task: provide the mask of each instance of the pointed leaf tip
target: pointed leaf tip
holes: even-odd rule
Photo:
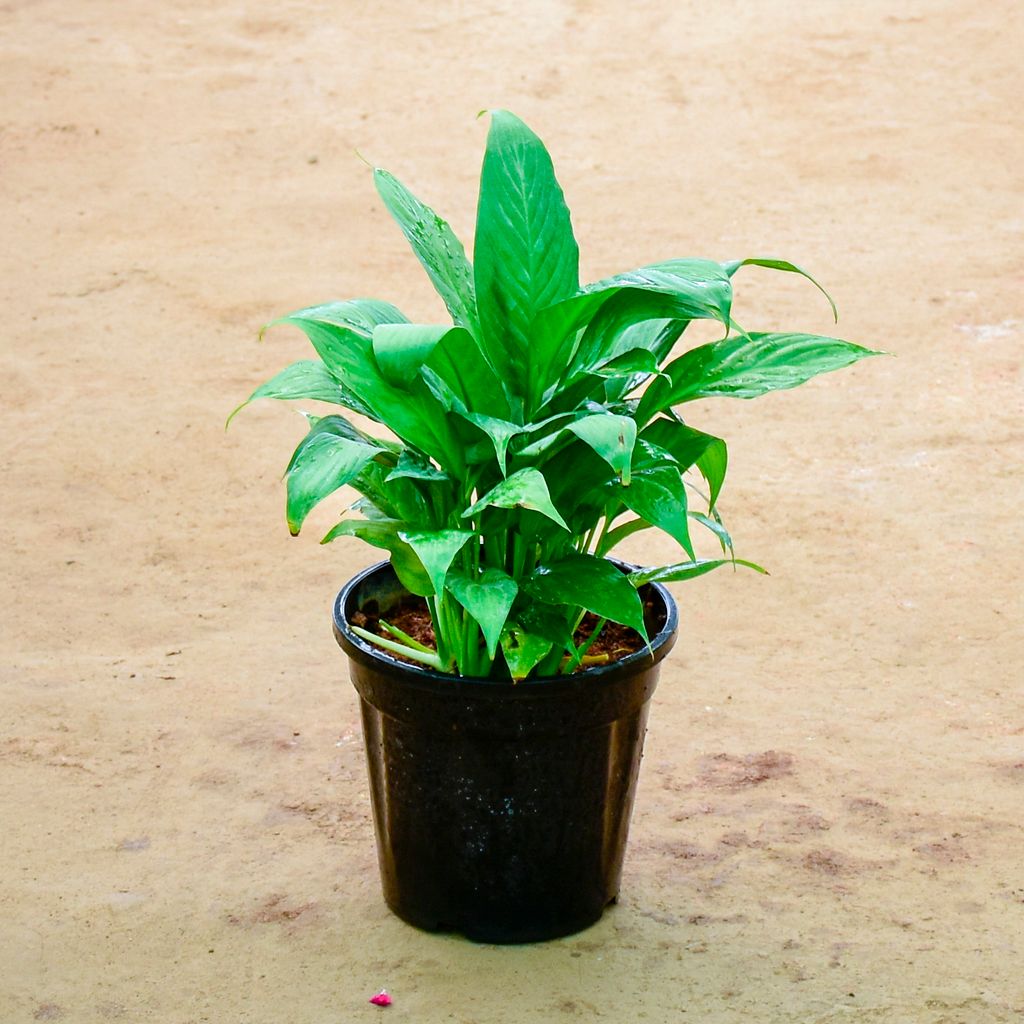
[[[470,530],[438,530],[434,531],[399,531],[398,538],[411,547],[427,572],[435,594],[439,595],[443,594],[447,574],[457,554],[473,535]]]
[[[462,513],[462,518],[469,518],[488,506],[507,508],[520,507],[540,512],[567,531],[569,527],[553,504],[546,481],[542,473],[535,468],[527,467],[513,474],[498,484]]]

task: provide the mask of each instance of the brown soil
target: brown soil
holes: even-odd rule
[[[586,652],[587,664],[595,664],[618,660],[646,646],[638,631],[622,624],[606,621],[596,639],[591,643]],[[385,622],[403,632],[425,646],[436,649],[436,639],[428,608],[425,599],[410,597],[383,617]],[[375,612],[356,612],[352,617],[352,623],[382,637],[393,637],[381,624],[381,616]],[[591,637],[600,619],[592,613],[587,612],[574,635],[574,643],[578,647]],[[413,660],[394,652],[387,652],[399,660],[414,664]],[[582,664],[577,671],[584,669]]]
[[[383,617],[385,622],[403,632],[423,645],[436,650],[436,640],[435,633],[427,604],[423,598],[409,597],[398,606],[389,610]],[[356,612],[351,617],[352,624],[363,628],[379,636],[386,637],[392,636],[381,624],[381,616],[378,611]],[[400,654],[387,652],[400,660],[415,663]]]
[[[638,632],[630,627],[606,620],[596,639],[587,647],[586,656],[589,663],[599,663],[594,659],[602,659],[606,661],[617,661],[646,646],[644,641]],[[588,611],[584,616],[574,635],[574,643],[578,648],[591,637],[601,619]]]
[[[4,516],[0,584],[0,1021],[75,1024],[329,1024],[379,1015],[426,1024],[532,1024],[554,1020],[793,1024],[1020,1024],[1024,1010],[1024,696],[1022,692],[1024,240],[1021,107],[1024,6],[1014,0],[705,3],[591,0],[395,3],[6,0],[0,5],[0,294],[6,314],[0,350],[0,466]],[[740,555],[767,565],[772,577],[724,571],[676,586],[682,631],[654,697],[620,901],[593,930],[546,946],[498,950],[420,933],[393,919],[381,902],[356,699],[330,629],[330,601],[348,577],[379,555],[353,541],[317,545],[351,497],[324,502],[297,540],[287,536],[280,474],[305,427],[292,407],[257,403],[224,432],[228,410],[281,367],[310,354],[300,333],[277,327],[258,345],[257,329],[272,317],[324,299],[376,294],[423,322],[442,322],[443,308],[380,203],[355,149],[392,170],[469,238],[488,104],[516,110],[549,142],[580,238],[586,281],[675,255],[792,257],[818,275],[839,301],[840,327],[805,281],[750,268],[738,272],[735,317],[745,328],[830,331],[896,353],[761,400],[694,402],[687,418],[730,441],[730,475],[719,503]],[[621,557],[647,564],[679,558],[672,542],[636,535]],[[395,1005],[380,1011],[366,1000],[385,986]]]

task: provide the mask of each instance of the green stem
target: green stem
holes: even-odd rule
[[[598,622],[590,636],[580,646],[568,660],[567,664],[562,669],[563,673],[568,674],[574,671],[577,666],[584,663],[586,654],[598,637],[608,619],[602,618]],[[603,657],[607,660],[607,656]]]
[[[462,650],[462,632],[459,627],[458,616],[453,613],[451,600],[446,591],[438,601],[438,610],[446,640],[445,647],[445,660],[450,665],[458,665]]]
[[[444,671],[444,665],[438,655],[432,652],[424,652],[370,632],[354,625],[349,627],[352,632],[371,643],[395,653],[400,654],[409,659],[426,665],[438,671]]]
[[[473,634],[472,621],[467,610],[463,607],[461,618],[462,634],[461,638],[462,642],[460,665],[460,671],[464,676],[473,674],[473,652],[471,647]]]
[[[512,554],[513,570],[511,574],[513,578],[517,580],[522,578],[524,574],[526,556],[525,545],[522,536],[518,533],[513,534],[513,549]]]
[[[452,660],[451,635],[445,620],[443,596],[440,600],[435,594],[425,598],[427,603],[435,633],[436,644],[439,659],[445,664],[450,664]]]
[[[556,643],[538,666],[536,672],[539,677],[557,675],[561,663],[566,653]]]
[[[436,655],[437,652],[428,647],[398,628],[383,620],[379,620],[379,625],[389,633],[409,646],[421,651]]]

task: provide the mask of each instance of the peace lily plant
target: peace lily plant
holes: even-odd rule
[[[359,428],[342,414],[309,417],[309,429],[287,467],[287,521],[295,535],[313,507],[347,484],[362,495],[322,542],[353,536],[387,551],[401,584],[428,605],[437,643],[433,650],[382,620],[385,637],[352,626],[361,638],[434,669],[466,676],[544,677],[576,670],[605,620],[625,624],[647,639],[639,587],[647,582],[689,580],[724,565],[759,566],[736,558],[716,506],[726,473],[726,442],[691,426],[682,412],[696,399],[721,396],[747,399],[796,385],[876,353],[847,341],[801,333],[746,332],[731,317],[733,274],[747,264],[810,276],[793,264],[779,259],[672,259],[580,286],[577,247],[563,193],[541,140],[515,115],[493,110],[481,175],[473,265],[449,225],[385,170],[373,171],[377,189],[448,308],[453,324],[414,324],[388,302],[360,298],[305,308],[272,323],[294,325],[304,331],[319,358],[293,363],[248,398],[311,399],[335,404],[387,429],[389,437]],[[680,546],[679,562],[627,572],[605,557],[625,538],[643,529],[660,529]],[[695,320],[718,321],[724,337],[676,354],[687,327]],[[709,530],[721,544],[722,558],[696,558],[690,533],[693,527]],[[588,610],[600,620],[589,641],[576,645],[573,634]]]

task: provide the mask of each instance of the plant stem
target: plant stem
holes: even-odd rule
[[[432,654],[436,654],[436,652],[409,635],[400,629],[383,620],[379,620],[380,626],[399,640],[411,647]]]
[[[360,627],[352,625],[349,629],[364,640],[381,647],[394,653],[400,654],[409,659],[426,665],[438,671],[444,671],[444,665],[441,659],[436,653],[422,651],[374,634]]]
[[[584,663],[585,659],[586,653],[597,639],[607,621],[607,618],[602,618],[598,622],[590,636],[574,652],[569,658],[567,663],[562,669],[563,673],[568,674],[575,670],[578,665]]]

